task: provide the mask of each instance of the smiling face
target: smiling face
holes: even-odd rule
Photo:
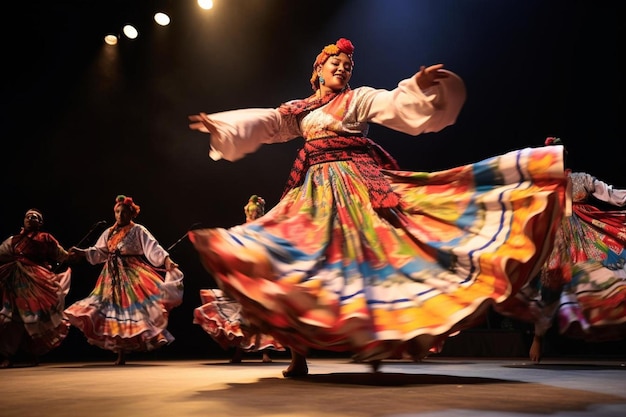
[[[324,80],[324,84],[320,84],[320,88],[322,95],[328,92],[336,92],[345,88],[351,78],[353,66],[351,58],[346,54],[342,52],[337,55],[332,55],[320,66],[317,69],[318,76],[321,76]]]

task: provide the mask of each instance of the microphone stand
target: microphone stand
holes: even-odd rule
[[[103,225],[106,225],[107,222],[103,220],[101,220],[93,225],[89,230],[87,233],[74,247],[79,247],[95,230],[99,227]]]
[[[78,247],[99,227],[106,224],[107,222],[103,220],[100,221],[96,222],[89,230],[86,234],[74,247]],[[55,267],[53,271],[55,273],[57,272],[59,268],[63,265],[63,261]]]
[[[194,223],[194,224],[190,226],[186,232],[175,242],[166,249],[167,252],[169,252],[176,246],[184,239],[188,236],[188,232],[197,228],[202,225],[200,224],[202,223]]]

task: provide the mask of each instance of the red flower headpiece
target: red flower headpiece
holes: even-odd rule
[[[319,77],[317,73],[317,67],[324,64],[330,56],[335,56],[344,53],[349,56],[353,68],[354,66],[353,55],[354,51],[354,47],[351,41],[345,38],[341,38],[334,44],[330,44],[324,47],[322,51],[319,53],[314,62],[312,76],[310,80],[312,88],[315,92],[319,87]]]
[[[354,51],[354,47],[350,40],[349,40],[345,38],[340,38],[336,43],[336,45],[339,49],[341,52],[345,53],[351,57]]]
[[[560,138],[554,137],[547,137],[545,140],[544,144],[547,146],[552,145],[563,145],[563,143]]]

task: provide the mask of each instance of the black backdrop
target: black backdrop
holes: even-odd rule
[[[137,221],[147,226],[165,247],[175,242],[194,223],[228,227],[244,221],[243,207],[251,193],[263,196],[270,207],[277,202],[300,141],[267,146],[235,163],[208,159],[208,136],[188,130],[187,115],[246,107],[274,107],[286,100],[310,95],[309,77],[313,60],[323,46],[345,36],[355,43],[355,71],[350,85],[392,88],[402,79],[411,76],[421,66],[441,62],[465,79],[469,98],[456,124],[439,133],[411,137],[373,125],[369,135],[394,154],[405,169],[430,171],[447,168],[522,147],[542,145],[545,136],[561,136],[568,146],[570,167],[590,172],[621,189],[626,187],[622,161],[624,153],[623,84],[624,18],[619,2],[558,0],[344,0],[215,0],[213,10],[201,11],[194,0],[161,1],[139,0],[88,1],[20,2],[6,17],[19,24],[3,27],[4,51],[2,131],[2,214],[0,237],[18,232],[26,209],[36,206],[44,211],[47,228],[67,247],[77,244],[97,220],[113,221],[113,204],[116,194],[132,195],[143,210]],[[199,289],[215,285],[186,239],[171,251],[185,273],[185,303],[172,312],[170,330],[178,340],[158,354],[201,356],[222,353],[192,320],[192,311],[199,303]],[[68,304],[87,295],[93,286],[100,266],[76,265]],[[121,39],[116,48],[103,44],[102,35],[132,21],[141,32],[138,40]],[[99,353],[73,332],[56,354],[80,357]],[[172,14],[170,27],[156,27],[150,18],[159,5]],[[84,242],[93,244],[98,232]]]

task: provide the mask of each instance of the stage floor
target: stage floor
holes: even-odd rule
[[[125,416],[174,417],[198,416],[311,417],[359,417],[363,416],[398,417],[513,417],[532,416],[569,417],[623,417],[626,413],[626,362],[619,360],[549,360],[537,365],[522,359],[446,358],[436,357],[417,363],[399,360],[384,361],[378,373],[372,373],[369,365],[356,363],[344,358],[314,358],[309,361],[310,376],[302,379],[285,379],[280,372],[288,366],[288,358],[274,359],[273,363],[263,363],[257,358],[244,359],[242,363],[232,364],[226,359],[151,361],[129,361],[126,366],[116,367],[110,362],[73,362],[45,363],[35,367],[17,367],[0,370],[0,416],[5,417],[65,416],[74,417],[121,417]]]

